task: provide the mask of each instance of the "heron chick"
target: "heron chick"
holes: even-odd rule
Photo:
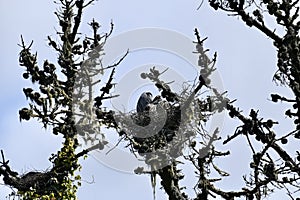
[[[138,100],[136,109],[137,111],[137,113],[141,113],[145,111],[145,110],[149,110],[149,105],[152,101],[152,93],[150,92],[144,92],[144,94],[143,92]]]

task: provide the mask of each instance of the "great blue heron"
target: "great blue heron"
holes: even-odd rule
[[[149,92],[144,92],[144,94],[143,92],[138,100],[136,110],[137,110],[137,114],[138,113],[144,112],[146,109],[147,111],[147,109],[149,105],[152,101],[152,94]]]

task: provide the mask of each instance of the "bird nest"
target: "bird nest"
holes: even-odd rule
[[[188,107],[184,107],[178,103],[172,105],[166,101],[161,101],[156,104],[151,104],[148,110],[139,113],[121,114],[116,118],[118,122],[119,127],[121,127],[121,135],[125,135],[125,138],[130,142],[131,150],[136,153],[145,158],[145,163],[151,166],[162,167],[167,165],[183,154],[184,148],[188,143],[192,141],[192,138],[196,136],[200,129],[196,129],[197,123],[195,119],[199,119],[199,112],[195,109],[196,105],[192,104]]]

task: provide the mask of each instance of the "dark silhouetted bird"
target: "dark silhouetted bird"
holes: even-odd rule
[[[149,105],[152,101],[152,94],[149,92],[144,92],[144,94],[143,92],[138,100],[136,110],[137,110],[137,114],[138,113],[144,112],[145,110],[149,110]]]

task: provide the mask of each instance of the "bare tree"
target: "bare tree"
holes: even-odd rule
[[[19,61],[20,65],[26,69],[23,75],[23,79],[28,79],[39,87],[27,88],[22,89],[29,102],[29,107],[20,109],[19,114],[20,120],[29,120],[34,118],[41,122],[44,128],[51,127],[54,135],[63,135],[63,146],[58,150],[56,154],[52,154],[49,159],[52,164],[52,168],[45,171],[34,171],[24,174],[20,174],[12,170],[9,165],[9,161],[5,157],[1,149],[2,158],[0,172],[5,184],[15,189],[12,195],[16,195],[23,199],[76,199],[76,193],[77,189],[81,184],[81,176],[73,174],[80,169],[79,158],[87,154],[90,150],[97,149],[102,149],[105,143],[100,141],[91,148],[78,152],[78,134],[81,134],[76,130],[73,103],[79,97],[74,94],[73,88],[75,87],[76,77],[78,70],[84,61],[90,62],[89,67],[91,67],[97,63],[91,54],[87,60],[88,54],[96,48],[101,52],[106,39],[110,36],[113,26],[109,32],[102,35],[98,33],[100,27],[99,23],[93,20],[90,24],[93,34],[91,37],[81,38],[78,31],[81,21],[82,13],[85,8],[94,2],[94,0],[89,1],[77,0],[62,0],[57,2],[60,7],[55,13],[59,23],[60,29],[57,33],[58,38],[53,38],[48,36],[48,44],[58,55],[57,63],[52,63],[46,60],[41,64],[37,63],[37,53],[31,53],[32,42],[27,46],[22,36],[21,39]],[[102,96],[103,99],[111,97]],[[99,73],[98,70],[93,73]],[[110,84],[108,80],[107,87]],[[106,124],[110,124],[107,120]],[[88,76],[86,81],[89,81]],[[109,66],[112,68],[116,66]]]
[[[155,97],[146,110],[138,113],[123,113],[110,110],[103,105],[105,100],[119,97],[112,95],[112,89],[115,84],[113,78],[118,65],[124,59],[128,52],[117,62],[110,66],[103,66],[104,46],[113,29],[113,23],[108,33],[98,34],[100,24],[94,20],[89,24],[94,34],[90,37],[81,38],[78,31],[81,21],[83,10],[95,1],[73,0],[59,0],[60,9],[55,14],[58,18],[60,29],[57,33],[58,38],[47,37],[49,44],[58,55],[57,63],[50,63],[47,59],[41,64],[37,63],[37,53],[31,53],[32,42],[27,46],[22,36],[21,40],[20,65],[26,68],[22,78],[28,79],[39,87],[22,89],[29,100],[29,106],[19,111],[20,120],[38,119],[44,127],[51,127],[54,135],[62,134],[64,141],[62,148],[48,159],[52,162],[52,168],[46,171],[33,171],[22,175],[12,170],[1,149],[2,158],[0,172],[5,184],[15,189],[13,193],[23,199],[76,199],[76,192],[81,183],[79,175],[73,174],[81,168],[77,160],[96,149],[102,150],[108,142],[105,140],[106,133],[101,127],[114,130],[119,137],[128,144],[126,148],[135,155],[141,157],[149,168],[140,167],[134,170],[136,174],[150,174],[152,186],[156,186],[156,176],[160,177],[162,187],[171,200],[192,199],[184,191],[184,186],[180,186],[180,180],[186,178],[180,168],[179,157],[194,167],[197,180],[195,184],[196,199],[209,199],[217,197],[230,200],[241,197],[249,200],[260,199],[281,189],[285,189],[289,198],[296,199],[299,190],[300,156],[298,150],[292,154],[285,149],[289,140],[298,140],[300,136],[300,73],[299,33],[300,25],[298,14],[299,10],[298,1],[279,1],[265,0],[258,3],[254,1],[229,1],[209,0],[210,5],[215,9],[219,9],[241,18],[248,26],[256,28],[271,39],[278,51],[278,70],[274,76],[274,81],[290,88],[295,96],[286,98],[278,94],[270,94],[273,102],[281,101],[292,105],[284,114],[294,121],[295,127],[288,133],[276,133],[272,127],[281,125],[273,119],[265,119],[254,109],[247,115],[234,106],[235,100],[228,99],[225,92],[220,91],[211,84],[211,75],[216,69],[217,54],[210,56],[204,45],[206,38],[201,38],[197,29],[195,29],[195,52],[198,56],[199,74],[195,82],[184,87],[180,93],[172,91],[170,84],[161,79],[161,75],[167,71],[161,72],[154,67],[141,74],[141,78],[150,80],[160,93],[160,96]],[[216,142],[224,144],[243,136],[248,143],[252,154],[252,159],[249,165],[252,171],[249,175],[244,177],[245,184],[238,191],[228,191],[217,187],[217,182],[221,182],[223,178],[230,175],[215,164],[219,157],[226,158],[230,151],[222,152],[215,147]],[[208,132],[204,125],[213,115],[227,110],[229,117],[239,120],[241,124],[225,139],[221,139],[218,128]],[[275,16],[277,25],[284,28],[284,34],[280,35],[267,27],[264,17]],[[79,138],[91,146],[78,152],[80,145]],[[107,80],[97,80],[97,74],[110,73]],[[167,119],[155,134],[150,130],[156,130],[163,116]],[[212,91],[208,96],[199,92],[203,87]],[[94,97],[93,89],[100,86],[100,92]],[[189,149],[188,153],[184,153],[183,149]]]

